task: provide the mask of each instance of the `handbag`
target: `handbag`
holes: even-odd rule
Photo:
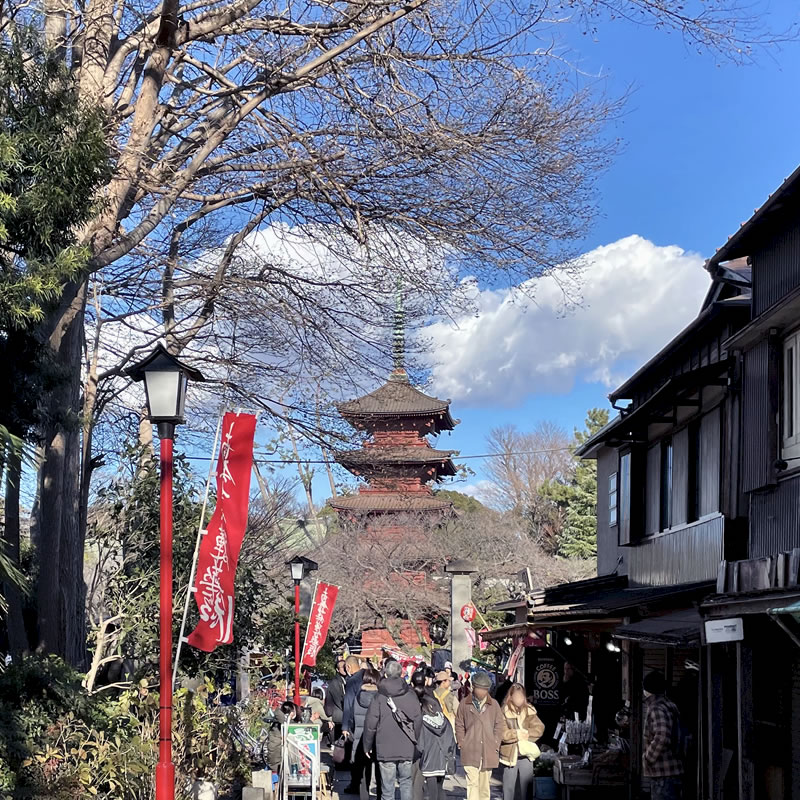
[[[455,754],[452,755],[448,755],[446,761],[445,773],[449,776],[455,776],[457,768]]]
[[[335,764],[341,764],[345,762],[346,758],[346,737],[342,734],[334,743],[332,750],[332,759]]]

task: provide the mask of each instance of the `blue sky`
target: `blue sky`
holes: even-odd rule
[[[702,263],[800,162],[798,83],[800,76],[800,42],[782,44],[757,53],[754,64],[736,65],[690,49],[679,36],[623,22],[601,24],[593,36],[575,33],[572,58],[586,74],[603,76],[597,79],[610,97],[631,93],[622,113],[608,131],[623,140],[622,150],[599,182],[600,216],[583,246],[591,255],[585,274],[585,307],[560,316],[544,288],[544,304],[523,312],[501,294],[487,292],[482,304],[487,312],[481,320],[466,319],[456,328],[433,327],[435,350],[444,355],[433,369],[432,392],[452,399],[452,413],[462,421],[455,431],[438,442],[467,454],[485,453],[485,436],[492,426],[511,423],[526,431],[540,420],[553,420],[571,430],[592,406],[607,406],[606,396],[613,386],[651,356],[695,315],[707,285]],[[800,4],[787,0],[768,2],[770,27],[778,31],[800,21]],[[485,478],[480,460],[468,462],[476,474],[467,487],[472,492]],[[318,500],[330,494],[322,477],[315,487]],[[610,310],[618,316],[609,323]]]

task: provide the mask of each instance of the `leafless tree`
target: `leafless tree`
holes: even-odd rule
[[[347,522],[327,539],[314,557],[320,565],[320,579],[336,584],[340,589],[333,625],[338,634],[349,634],[373,627],[392,628],[400,620],[429,620],[449,610],[449,583],[443,567],[448,563],[462,557],[473,561],[480,569],[475,577],[476,596],[491,601],[508,597],[510,585],[516,582],[520,569],[529,568],[538,585],[546,586],[587,577],[594,572],[595,562],[561,559],[549,555],[527,535],[513,515],[488,510],[444,518],[409,513],[368,523],[364,520]]]
[[[494,505],[515,515],[529,535],[552,552],[562,522],[553,503],[541,490],[548,483],[564,479],[574,467],[570,449],[570,438],[564,429],[550,421],[542,421],[531,432],[522,432],[512,425],[493,428],[487,438],[488,451],[496,456],[487,460],[486,469],[491,481],[491,494]]]
[[[102,212],[81,234],[92,255],[86,271],[102,285],[108,319],[120,322],[144,312],[156,319],[174,350],[222,339],[239,343],[253,330],[260,335],[249,373],[273,371],[270,359],[290,343],[311,364],[322,341],[341,359],[335,329],[344,328],[361,348],[375,353],[363,321],[376,307],[359,272],[325,278],[298,274],[266,253],[245,260],[241,249],[264,224],[285,223],[324,236],[345,257],[355,250],[380,279],[385,271],[407,272],[398,252],[430,253],[452,278],[470,275],[496,283],[558,272],[573,256],[572,245],[595,214],[591,186],[613,149],[598,134],[615,105],[588,91],[575,91],[572,71],[556,44],[558,22],[627,14],[680,31],[691,42],[730,55],[758,37],[757,22],[740,15],[734,0],[706,0],[694,16],[667,0],[543,0],[522,6],[510,0],[357,0],[207,0],[148,2],[144,0],[43,0],[41,22],[47,41],[74,73],[82,101],[105,108],[116,171],[102,193]],[[95,294],[88,277],[66,285],[60,303],[39,331],[69,376],[43,399],[53,421],[41,431],[42,459],[34,534],[41,555],[38,597],[39,646],[79,663],[84,660],[82,565],[100,372],[85,354],[85,313]],[[325,313],[313,300],[320,288],[358,299],[350,319]],[[0,9],[0,31],[38,19],[29,0],[12,0]],[[105,377],[116,375],[147,343],[134,339]],[[216,326],[215,313],[228,303],[250,316]],[[431,293],[441,279],[413,283],[434,308],[442,305]],[[284,359],[273,370],[284,376],[293,359]],[[262,325],[278,307],[283,309],[274,326]],[[308,321],[316,322],[316,338],[307,338]]]

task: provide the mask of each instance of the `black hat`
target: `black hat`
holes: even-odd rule
[[[644,690],[654,695],[663,695],[666,691],[666,680],[663,674],[658,671],[651,672],[644,678],[643,685]]]

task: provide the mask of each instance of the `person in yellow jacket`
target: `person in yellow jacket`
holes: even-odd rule
[[[519,784],[520,800],[528,800],[533,782],[533,765],[540,752],[536,742],[543,735],[545,728],[535,708],[527,702],[524,686],[516,682],[510,688],[502,707],[505,728],[502,737],[498,759],[503,767],[503,800],[515,800],[516,790]]]
[[[436,673],[435,678],[436,687],[434,690],[434,695],[439,702],[445,716],[454,728],[455,723],[455,718],[458,706],[458,701],[456,696],[452,689],[452,674],[447,670],[443,670]]]

